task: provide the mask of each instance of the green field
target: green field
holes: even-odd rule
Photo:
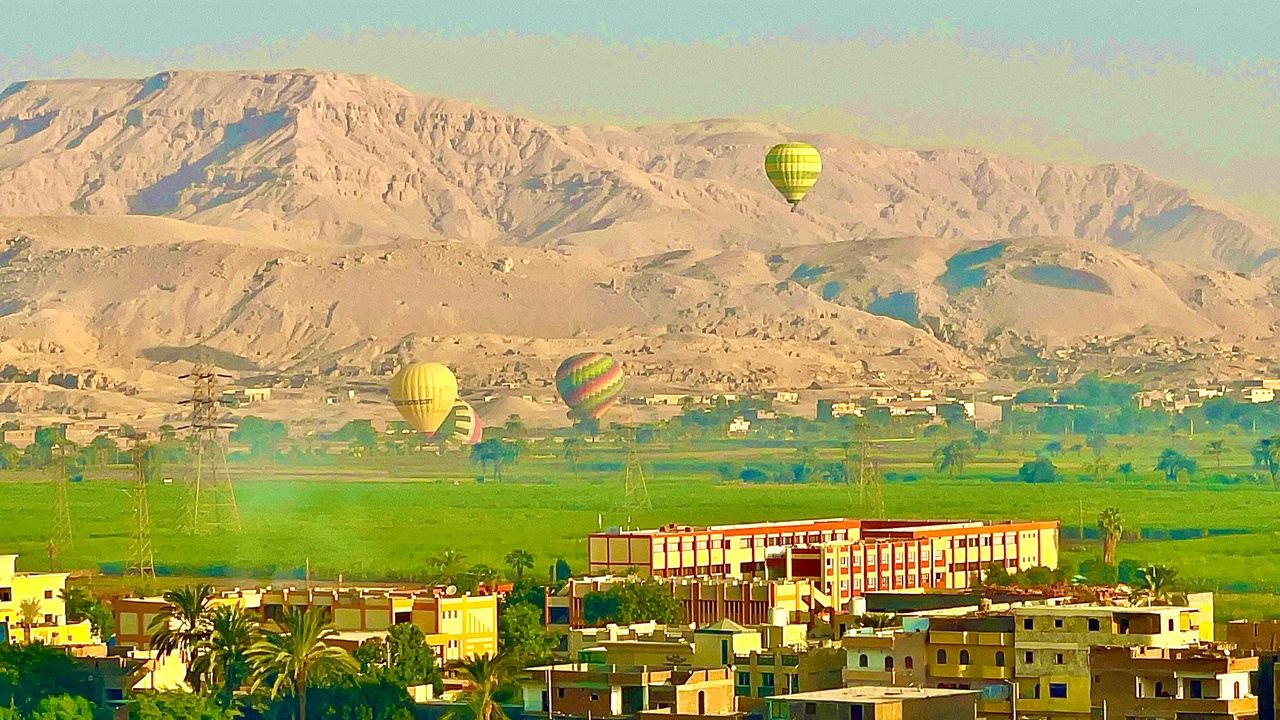
[[[460,454],[328,459],[308,465],[232,464],[243,531],[227,535],[192,537],[182,531],[182,470],[173,485],[154,485],[150,491],[156,563],[162,574],[267,579],[298,578],[309,561],[313,576],[371,580],[418,579],[427,575],[428,558],[446,548],[461,550],[470,562],[502,567],[506,551],[519,547],[534,553],[543,568],[561,556],[577,571],[585,564],[585,536],[600,526],[652,526],[669,522],[699,524],[869,514],[847,487],[812,478],[805,484],[751,483],[725,480],[726,468],[786,466],[801,456],[789,447],[752,447],[726,440],[679,448],[645,447],[653,509],[629,514],[620,510],[621,492],[617,468],[622,456],[615,447],[586,449],[575,474],[549,445],[530,449],[502,483],[475,481],[476,469]],[[1099,482],[1087,477],[1092,455],[1088,449],[1054,459],[1065,480],[1041,485],[1010,481],[1030,453],[1008,438],[1000,456],[988,448],[954,481],[934,471],[928,459],[939,440],[883,441],[875,452],[887,479],[883,484],[886,514],[891,517],[1059,519],[1068,533],[1091,529],[1101,508],[1119,506],[1128,529],[1161,539],[1125,538],[1119,557],[1174,565],[1189,585],[1223,591],[1220,615],[1280,616],[1280,598],[1271,595],[1280,585],[1280,492],[1259,481],[1226,485],[1212,476],[1254,473],[1248,454],[1251,439],[1229,436],[1220,471],[1213,459],[1188,482],[1168,483],[1150,469],[1168,437],[1128,442],[1103,454],[1114,464],[1128,460],[1138,469],[1127,481],[1111,471]],[[118,574],[129,553],[131,518],[126,467],[90,468],[69,490],[75,540],[58,558],[63,568]],[[7,502],[0,526],[0,551],[21,553],[23,569],[45,569],[54,495],[49,482],[16,473],[0,473],[0,491]],[[1096,551],[1096,542],[1064,539],[1064,561],[1074,564]],[[831,445],[817,450],[819,463],[834,463],[840,451]],[[1179,439],[1188,454],[1208,440]],[[1045,438],[1032,438],[1026,447],[1041,447]]]

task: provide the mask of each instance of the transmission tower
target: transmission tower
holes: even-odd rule
[[[154,555],[152,546],[148,491],[147,449],[138,437],[134,437],[132,451],[134,482],[130,494],[133,511],[133,522],[129,561],[126,570],[126,575],[155,578]]]
[[[843,443],[845,477],[852,501],[856,487],[856,507],[861,511],[878,518],[883,518],[885,514],[883,491],[878,466],[871,455],[872,446],[869,425],[864,416],[855,421],[856,441]]]
[[[68,490],[68,466],[65,445],[59,444],[51,450],[56,454],[53,459],[54,471],[53,478],[54,500],[54,528],[48,545],[51,566],[56,568],[59,551],[72,547],[73,533]]]
[[[648,490],[645,471],[633,443],[628,442],[622,473],[624,496],[623,507],[629,510],[652,509],[652,505]]]
[[[240,529],[239,515],[221,433],[232,426],[220,423],[221,396],[218,381],[232,377],[220,372],[201,356],[189,373],[180,377],[191,382],[192,392],[190,399],[182,402],[190,405],[190,423],[183,428],[190,430],[194,467],[194,475],[189,484],[188,530],[193,534]]]

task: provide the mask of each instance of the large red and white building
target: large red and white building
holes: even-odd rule
[[[1011,572],[1042,566],[1056,568],[1058,561],[1058,521],[941,521],[863,520],[838,518],[701,527],[671,525],[651,530],[623,530],[592,534],[588,541],[589,573],[599,575],[634,574],[658,577],[721,577],[755,579],[810,579],[818,589],[830,595],[838,608],[845,605],[848,599],[869,592],[968,588],[972,577],[997,564]]]

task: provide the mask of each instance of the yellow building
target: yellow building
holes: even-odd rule
[[[976,615],[964,617],[933,617],[915,620],[927,624],[925,656],[928,664],[927,687],[979,690],[978,715],[985,718],[1010,718],[1014,713],[1013,683],[1015,660],[1015,618],[1010,615]],[[1020,718],[1024,714],[1020,706],[1016,712]]]
[[[395,624],[412,623],[421,629],[440,660],[444,662],[498,652],[498,600],[496,595],[448,595],[440,588],[414,589],[352,587],[284,588],[268,587],[260,590],[236,590],[219,593],[212,605],[234,605],[253,612],[267,625],[278,620],[288,608],[323,607],[335,629],[346,637],[367,639],[379,637]],[[162,597],[121,598],[112,604],[119,643],[145,649],[150,646],[150,624],[166,605]]]
[[[1192,646],[1202,641],[1202,624],[1212,624],[1212,618],[1201,618],[1200,608],[1191,607],[1147,607],[1062,606],[1058,607],[1027,607],[1014,609],[1015,669],[1018,687],[1016,698],[1019,715],[1050,720],[1088,720],[1091,712],[1091,693],[1090,652],[1093,647],[1140,647],[1167,648]]]
[[[64,573],[42,573],[20,572],[16,570],[17,554],[0,555],[0,642],[38,642],[48,645],[64,646],[87,645],[98,642],[88,620],[70,624],[67,618],[64,596],[68,574]],[[33,612],[32,618],[23,617],[29,607]]]

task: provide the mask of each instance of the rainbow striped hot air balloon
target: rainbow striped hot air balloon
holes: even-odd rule
[[[412,363],[401,368],[392,379],[389,388],[389,395],[392,402],[407,422],[418,431],[429,434],[435,432],[449,415],[457,398],[457,381],[452,372],[440,363]]]
[[[458,399],[454,404],[447,419],[443,422],[434,435],[436,439],[462,446],[476,445],[481,439],[483,430],[483,424],[472,406],[464,400]]]
[[[596,352],[576,354],[562,362],[555,375],[557,389],[562,399],[569,407],[573,416],[580,420],[597,421],[618,399],[625,379],[620,364],[608,355]]]
[[[792,211],[817,180],[822,168],[821,158],[817,149],[806,143],[790,142],[776,145],[768,151],[765,160],[765,171],[770,182],[792,206]]]

